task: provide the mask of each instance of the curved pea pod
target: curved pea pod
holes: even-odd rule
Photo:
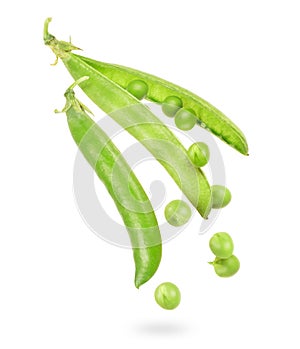
[[[215,107],[200,97],[190,91],[170,82],[150,74],[127,67],[119,65],[106,63],[98,61],[78,55],[76,56],[92,67],[123,88],[124,88],[133,80],[138,79],[144,81],[148,86],[148,90],[146,99],[161,104],[170,96],[176,96],[182,100],[183,108],[193,110],[200,126],[211,132],[235,149],[244,155],[248,155],[248,145],[245,137],[241,130],[227,117]]]
[[[160,232],[154,211],[150,202],[140,183],[128,164],[117,148],[104,132],[90,117],[86,112],[86,108],[75,97],[73,90],[74,84],[66,91],[65,96],[67,101],[66,106],[62,112],[66,112],[69,129],[74,140],[85,158],[95,171],[98,177],[104,184],[115,204],[123,220],[131,241],[136,270],[135,275],[135,284],[137,288],[149,280],[155,273],[161,261],[162,249]]]
[[[190,160],[186,149],[164,123],[163,123],[141,102],[127,91],[85,62],[78,56],[70,52],[74,46],[66,47],[66,42],[59,41],[49,33],[45,24],[45,42],[62,61],[74,79],[77,80],[83,76],[87,76],[90,78],[79,85],[87,96],[98,106],[125,129],[148,149],[167,171],[176,183],[193,205],[205,219],[211,210],[211,193],[210,186],[204,174],[199,168],[195,168]]]

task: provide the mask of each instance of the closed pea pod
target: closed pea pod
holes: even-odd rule
[[[156,271],[160,263],[162,250],[161,243],[161,238],[156,218],[149,200],[141,185],[124,158],[110,139],[102,130],[86,113],[86,109],[75,97],[73,90],[75,84],[82,82],[86,79],[84,78],[76,82],[66,91],[65,96],[67,101],[66,106],[63,110],[66,114],[69,128],[72,136],[85,158],[93,168],[113,199],[118,210],[123,220],[130,237],[132,246],[136,270],[135,277],[135,284],[137,288],[150,279]],[[127,186],[134,195],[128,195]],[[112,179],[113,173],[115,174],[113,184]]]
[[[105,112],[109,115],[148,149],[168,172],[189,200],[203,217],[207,217],[211,208],[211,196],[210,187],[206,178],[201,170],[195,169],[189,158],[186,150],[170,130],[144,105],[127,91],[88,64],[79,57],[71,52],[75,48],[72,44],[57,40],[54,36],[48,33],[48,25],[51,19],[47,19],[45,23],[44,32],[44,36],[45,44],[51,48],[57,57],[61,58],[66,67],[75,80],[83,76],[89,76],[89,80],[83,82],[80,86],[89,98]]]
[[[77,55],[76,56],[103,74],[123,88],[126,88],[128,82],[134,79],[139,79],[144,81],[147,85],[149,89],[146,98],[151,101],[162,104],[164,111],[164,106],[169,98],[175,100],[180,101],[180,107],[189,108],[193,110],[200,126],[211,132],[232,147],[244,155],[248,155],[248,145],[245,137],[241,130],[227,117],[215,107],[207,101],[188,90],[156,76],[131,68],[119,65],[106,63]],[[174,116],[177,110],[172,110],[165,114],[169,116]]]

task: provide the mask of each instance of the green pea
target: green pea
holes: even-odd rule
[[[161,284],[156,288],[155,293],[155,299],[158,305],[167,310],[171,310],[176,308],[180,303],[181,297],[180,291],[176,285],[170,282],[166,282]]]
[[[229,234],[225,232],[221,232],[213,235],[209,242],[210,250],[214,253],[216,257],[225,259],[230,257],[233,253],[234,246],[233,241]]]
[[[162,106],[162,110],[164,113],[166,115],[170,117],[174,117],[178,110],[183,107],[182,101],[179,97],[175,96],[169,96],[163,101]]]
[[[185,131],[191,130],[195,125],[196,123],[196,118],[193,110],[192,109],[188,109],[182,108],[176,113],[175,118],[175,123],[178,128]]]
[[[210,262],[214,267],[215,272],[218,276],[223,277],[230,277],[237,273],[240,267],[240,263],[238,259],[235,255],[233,255],[226,259],[222,259],[216,258],[214,262]]]
[[[140,80],[133,80],[128,84],[127,89],[127,91],[138,99],[140,100],[144,98],[147,95],[148,91],[148,86],[144,81]]]
[[[228,205],[231,200],[231,194],[228,188],[225,187],[220,185],[214,185],[211,187],[212,201],[212,207],[215,208],[222,208]]]
[[[190,218],[192,213],[190,208],[186,202],[179,200],[174,200],[167,204],[167,205],[164,212],[166,220],[168,221],[168,223],[174,226],[181,226],[187,223]]]
[[[197,167],[201,167],[206,165],[209,160],[210,156],[210,152],[208,147],[206,143],[201,142],[197,142],[197,143],[192,144],[188,150],[188,155],[193,164]]]

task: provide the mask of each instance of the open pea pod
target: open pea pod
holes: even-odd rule
[[[233,122],[214,106],[192,92],[170,82],[150,74],[127,67],[119,65],[111,64],[98,61],[78,55],[76,56],[92,67],[123,88],[126,89],[130,82],[136,79],[144,81],[148,86],[148,91],[145,97],[146,99],[157,103],[162,104],[167,97],[175,96],[181,99],[184,108],[188,110],[193,110],[199,125],[212,133],[244,155],[248,155],[248,147],[246,139],[242,132]]]
[[[44,32],[44,41],[53,51],[58,59],[60,58],[74,79],[77,80],[84,76],[90,77],[79,86],[92,101],[119,124],[149,150],[167,171],[192,204],[205,219],[211,210],[211,191],[210,186],[204,174],[199,168],[195,168],[189,158],[186,149],[164,123],[161,122],[145,105],[119,85],[113,81],[79,57],[70,51],[78,49],[70,43],[58,40],[48,32],[48,26],[51,19],[47,19],[45,23]]]

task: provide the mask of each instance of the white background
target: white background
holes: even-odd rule
[[[299,91],[300,71],[299,37],[300,29],[298,1],[188,1],[55,1],[29,1],[3,2],[0,9],[1,55],[1,171],[0,194],[1,205],[0,236],[0,347],[4,349],[17,348],[117,348],[121,347],[149,348],[166,344],[174,347],[239,349],[273,347],[299,348],[299,229]],[[218,142],[226,167],[227,183],[233,194],[232,203],[224,209],[213,227],[203,236],[198,234],[200,218],[196,217],[181,235],[163,246],[163,258],[160,268],[151,281],[137,290],[133,283],[134,268],[131,251],[107,244],[90,231],[81,218],[74,200],[72,184],[73,166],[76,150],[68,130],[64,114],[54,115],[53,110],[64,105],[63,93],[72,80],[61,63],[54,67],[49,66],[55,60],[52,52],[42,44],[43,20],[49,16],[54,17],[50,29],[58,38],[67,40],[70,33],[74,43],[84,49],[84,54],[99,60],[126,65],[161,76],[193,91],[214,104],[239,125],[246,134],[250,148],[250,157],[244,157],[223,143]],[[218,231],[228,231],[235,240],[235,252],[241,260],[241,270],[234,278],[219,279],[207,262],[213,258],[208,247],[209,236]],[[173,281],[182,291],[182,302],[175,311],[164,311],[156,305],[153,295],[156,286],[163,281]]]

